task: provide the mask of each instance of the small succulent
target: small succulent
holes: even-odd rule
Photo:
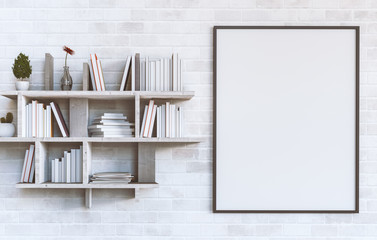
[[[12,123],[13,119],[13,114],[10,112],[9,111],[6,115],[6,117],[1,117],[0,120],[1,123]]]
[[[14,76],[18,79],[22,79],[21,80],[29,78],[32,72],[32,67],[30,64],[30,62],[29,57],[22,53],[20,53],[15,60],[12,68]]]

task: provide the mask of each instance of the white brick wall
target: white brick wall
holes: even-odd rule
[[[81,67],[90,52],[96,52],[103,60],[106,81],[113,90],[119,84],[125,55],[135,52],[151,55],[167,55],[174,51],[179,52],[186,61],[184,68],[185,90],[196,90],[196,97],[184,105],[187,110],[187,129],[191,134],[208,137],[208,141],[195,145],[168,145],[160,148],[157,154],[157,181],[161,184],[159,189],[138,191],[139,198],[134,199],[132,191],[120,190],[94,190],[93,208],[89,210],[84,207],[83,190],[20,190],[13,187],[20,173],[25,144],[0,144],[0,239],[92,239],[245,239],[262,240],[377,239],[377,23],[377,0],[59,0],[0,0],[0,90],[14,90],[14,79],[11,72],[12,59],[21,51],[30,55],[33,67],[32,89],[42,89],[44,52],[51,52],[55,58],[55,81],[60,79],[64,55],[60,47],[67,45],[77,51],[75,56],[68,58],[75,89],[81,88]],[[210,141],[212,118],[212,29],[213,25],[361,25],[361,93],[360,206],[361,214],[212,214],[212,157]],[[9,111],[15,111],[15,104],[8,100],[0,98],[0,116]],[[133,151],[123,150],[132,156],[126,159],[132,159]],[[102,150],[109,152],[109,146],[104,146]],[[125,167],[132,167],[132,163],[126,163]],[[118,162],[125,159],[117,158]]]

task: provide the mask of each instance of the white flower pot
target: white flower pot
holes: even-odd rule
[[[13,137],[15,133],[15,127],[13,123],[0,123],[0,137]]]
[[[25,91],[29,89],[29,81],[21,81],[17,80],[15,84],[16,86],[16,90],[23,91]]]

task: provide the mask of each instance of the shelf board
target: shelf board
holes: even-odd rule
[[[200,138],[193,138],[189,137],[179,138],[137,138],[133,137],[127,138],[110,138],[88,137],[63,137],[41,138],[34,138],[12,137],[0,137],[0,142],[9,143],[32,143],[37,141],[44,142],[51,142],[55,143],[64,142],[78,143],[86,141],[87,142],[97,142],[110,143],[115,142],[126,143],[130,142],[131,143],[198,143],[203,140]]]
[[[23,188],[44,189],[42,188],[48,189],[46,188],[53,189],[131,189],[152,188],[156,188],[158,187],[158,183],[153,182],[143,183],[91,183],[87,184],[73,183],[55,183],[47,182],[45,183],[38,184],[30,183],[18,183],[16,184],[16,188]]]
[[[143,91],[45,91],[41,90],[39,91],[0,91],[0,95],[12,99],[17,99],[18,94],[26,97],[33,98],[41,99],[62,98],[73,98],[96,99],[106,99],[110,100],[121,99],[134,99],[135,95],[139,95],[141,99],[150,99],[154,98],[163,99],[178,99],[187,100],[191,99],[194,95],[194,91],[171,91],[167,92]]]

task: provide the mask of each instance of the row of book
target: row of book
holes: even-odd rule
[[[25,106],[25,110],[23,115],[25,124],[22,124],[22,137],[53,137],[54,133],[53,130],[53,116],[56,120],[63,137],[69,137],[69,131],[60,109],[58,104],[53,102],[46,106],[42,103],[40,103],[36,100],[31,100],[33,101]]]
[[[35,169],[35,145],[31,145],[30,144],[29,149],[26,150],[24,160],[21,176],[20,182],[25,183],[32,183],[33,181]]]
[[[90,183],[130,183],[134,176],[130,175],[132,174],[128,172],[103,172],[99,173],[96,173],[91,176],[90,177]]]
[[[52,183],[79,183],[83,182],[83,153],[82,146],[78,149],[71,149],[71,151],[64,151],[64,156],[60,158],[57,158],[50,160],[51,179],[50,179]]]
[[[148,105],[145,106],[144,114],[141,129],[140,136],[146,138],[151,138],[153,134],[154,126],[156,124],[156,132],[155,136],[159,138],[175,138],[183,136],[182,121],[182,107],[174,105],[169,102],[160,106],[157,106],[154,102],[154,100],[150,100]]]
[[[90,54],[89,64],[91,81],[92,87],[94,91],[104,91],[106,90],[102,66],[101,62],[98,58],[96,54]]]
[[[127,117],[120,113],[104,113],[101,117],[95,118],[91,125],[88,128],[89,134],[93,137],[134,137],[134,123],[130,123],[127,119]]]
[[[127,57],[123,75],[120,87],[120,91],[125,91],[129,90],[136,91],[183,91],[182,72],[182,62],[177,53],[173,53],[171,58],[159,58],[146,56],[142,58],[139,52],[134,55]]]

